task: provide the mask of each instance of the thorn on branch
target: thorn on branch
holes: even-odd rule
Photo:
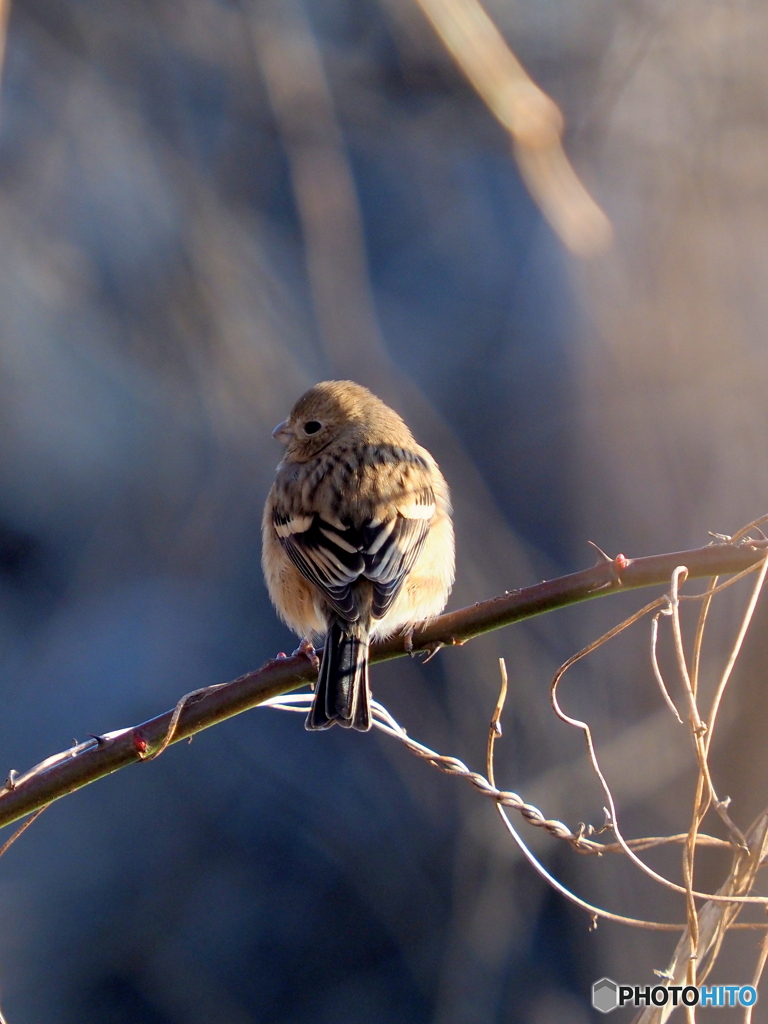
[[[596,565],[604,564],[608,567],[614,580],[618,585],[622,585],[621,573],[631,564],[632,559],[628,559],[623,553],[616,554],[615,558],[611,558],[608,554],[593,541],[586,542],[598,552],[599,557]]]
[[[599,556],[598,560],[596,564],[606,563],[611,564],[613,560],[599,545],[589,539],[587,543],[597,551]]]

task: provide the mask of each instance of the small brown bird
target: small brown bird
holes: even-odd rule
[[[262,563],[270,596],[281,618],[301,637],[315,639],[325,634],[325,645],[314,700],[306,722],[307,729],[325,729],[336,723],[366,732],[371,726],[368,650],[370,640],[403,630],[442,612],[454,579],[454,543],[448,487],[432,456],[416,442],[402,419],[367,389],[350,381],[328,381],[317,384],[299,399],[288,418],[272,432],[287,448],[264,509]]]

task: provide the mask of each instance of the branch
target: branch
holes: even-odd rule
[[[309,659],[304,654],[279,658],[231,682],[214,685],[185,695],[174,709],[139,725],[94,738],[50,757],[19,777],[12,771],[0,795],[0,827],[6,826],[62,797],[129,764],[155,757],[170,743],[176,743],[267,700],[314,682],[316,671]],[[668,584],[676,567],[687,566],[689,579],[738,573],[755,569],[764,557],[768,540],[748,540],[737,543],[727,542],[687,551],[630,559],[620,555],[611,560],[606,557],[589,569],[516,591],[441,616],[415,630],[412,638],[414,651],[435,651],[444,646],[460,645],[473,638],[506,625],[582,601],[627,590]],[[400,634],[371,646],[371,662],[381,662],[406,655],[408,639]]]
[[[612,229],[608,219],[589,194],[571,166],[562,147],[563,116],[556,104],[530,78],[478,0],[416,0],[446,47],[492,113],[510,134],[515,158],[522,176],[533,198],[563,243],[573,252],[588,257],[603,253],[611,245]]]

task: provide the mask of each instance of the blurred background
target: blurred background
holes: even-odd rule
[[[455,498],[459,572],[451,609],[593,563],[587,539],[630,556],[701,545],[768,511],[766,404],[768,13],[757,0],[493,0],[486,7],[530,73],[565,111],[568,156],[615,226],[614,248],[587,263],[567,253],[527,193],[502,130],[458,70],[413,0],[15,0],[10,14],[0,111],[0,774],[26,768],[77,739],[135,723],[168,709],[183,692],[233,677],[296,645],[272,612],[260,574],[259,515],[281,451],[269,431],[317,379],[353,377],[396,406],[444,469]],[[379,735],[305,734],[301,716],[259,708],[53,805],[0,863],[0,1001],[9,1022],[136,1024],[474,1024],[594,1020],[589,989],[597,977],[647,983],[670,959],[674,936],[599,925],[552,893],[515,851],[490,803]],[[559,663],[646,599],[637,594],[549,615],[442,653],[427,665],[400,661],[373,668],[374,692],[414,737],[481,769],[502,654],[512,677],[496,778],[554,817],[602,825],[604,797],[584,768],[582,739],[551,715],[547,683]],[[630,835],[683,831],[690,817],[693,754],[660,700],[647,659],[647,625],[577,668],[562,697],[568,711],[591,720]],[[743,828],[765,800],[764,622],[758,621],[728,701],[714,766]],[[546,864],[584,897],[618,912],[679,921],[683,910],[617,861],[580,858],[549,838],[526,834]],[[714,981],[747,983],[755,960],[756,933],[741,933],[723,953]],[[703,682],[714,681],[743,594],[715,622]],[[727,861],[705,858],[700,884],[720,884]],[[680,854],[647,858],[674,874]]]

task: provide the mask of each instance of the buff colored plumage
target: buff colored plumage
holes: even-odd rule
[[[308,729],[324,729],[335,723],[365,731],[371,726],[368,662],[368,641],[410,627],[442,612],[454,579],[454,543],[448,487],[432,456],[417,444],[402,419],[368,390],[350,381],[327,381],[316,385],[299,399],[287,420],[272,433],[287,446],[264,510],[262,563],[270,596],[281,618],[300,636],[315,639],[326,636],[317,687],[306,725]]]

